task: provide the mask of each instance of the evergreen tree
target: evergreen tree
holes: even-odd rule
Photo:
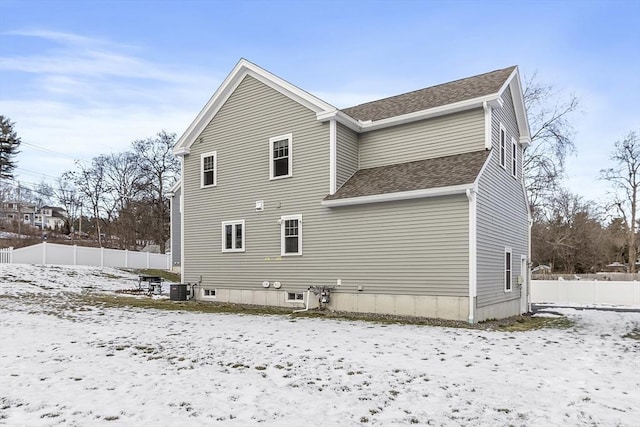
[[[17,167],[14,158],[18,153],[18,149],[21,141],[14,129],[13,130],[14,123],[11,122],[9,118],[2,115],[0,115],[0,178],[13,178],[13,170]]]

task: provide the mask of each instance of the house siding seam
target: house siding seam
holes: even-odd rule
[[[484,112],[482,108],[457,113],[398,126],[362,133],[359,138],[360,153],[358,166],[362,169],[412,161],[455,155],[484,149]]]
[[[358,134],[354,131],[339,123],[337,125],[337,151],[336,188],[340,188],[358,169],[359,159]]]
[[[522,161],[517,162],[517,180],[512,176],[510,168],[504,169],[499,165],[499,141],[500,123],[506,128],[508,142],[512,136],[518,140],[519,136],[510,89],[506,89],[502,97],[504,103],[502,108],[493,108],[491,118],[492,152],[487,166],[481,175],[478,183],[477,216],[477,270],[477,308],[503,303],[520,298],[521,287],[516,278],[522,274],[520,262],[521,255],[528,256],[528,215],[522,183]],[[512,250],[513,269],[512,274],[513,292],[504,292],[504,248],[509,246]],[[507,165],[511,165],[511,150],[507,149]],[[518,145],[518,158],[522,159],[522,148]]]

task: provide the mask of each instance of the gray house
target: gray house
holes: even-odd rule
[[[182,159],[181,265],[183,282],[198,283],[197,298],[241,303],[286,306],[296,309],[321,304],[332,310],[446,318],[474,322],[518,314],[527,311],[527,295],[530,217],[522,176],[522,153],[530,139],[518,68],[511,67],[340,110],[244,59],[239,62],[175,145],[174,154]],[[324,297],[309,293],[308,288],[326,287]]]

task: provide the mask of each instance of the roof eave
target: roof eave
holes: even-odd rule
[[[428,109],[374,121],[360,121],[361,132],[365,132],[413,122],[437,117],[445,115],[483,107],[483,103],[487,102],[491,105],[497,105],[501,102],[499,94],[495,93],[480,97]]]
[[[191,146],[246,76],[250,75],[270,87],[317,113],[336,110],[335,107],[267,71],[245,59],[241,59],[222,83],[207,103],[177,142],[173,151],[176,156],[187,155]]]
[[[334,207],[349,206],[376,203],[405,200],[462,194],[468,190],[474,188],[474,183],[453,186],[425,189],[406,191],[374,195],[337,199],[322,200],[321,205],[328,207]]]

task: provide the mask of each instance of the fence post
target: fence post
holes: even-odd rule
[[[125,268],[129,268],[128,267],[129,254],[128,249],[125,249]]]
[[[13,252],[14,248],[13,247],[9,247],[9,263],[12,264],[13,264]]]
[[[101,247],[100,250],[101,250],[100,259],[100,266],[103,267],[104,267],[104,247]]]
[[[77,265],[77,245],[74,244],[73,247],[73,264],[74,266]]]
[[[147,269],[150,268],[150,252],[147,252],[146,255],[146,267]]]
[[[46,264],[46,242],[43,242],[42,245],[43,250],[42,253],[42,263],[45,264]]]

